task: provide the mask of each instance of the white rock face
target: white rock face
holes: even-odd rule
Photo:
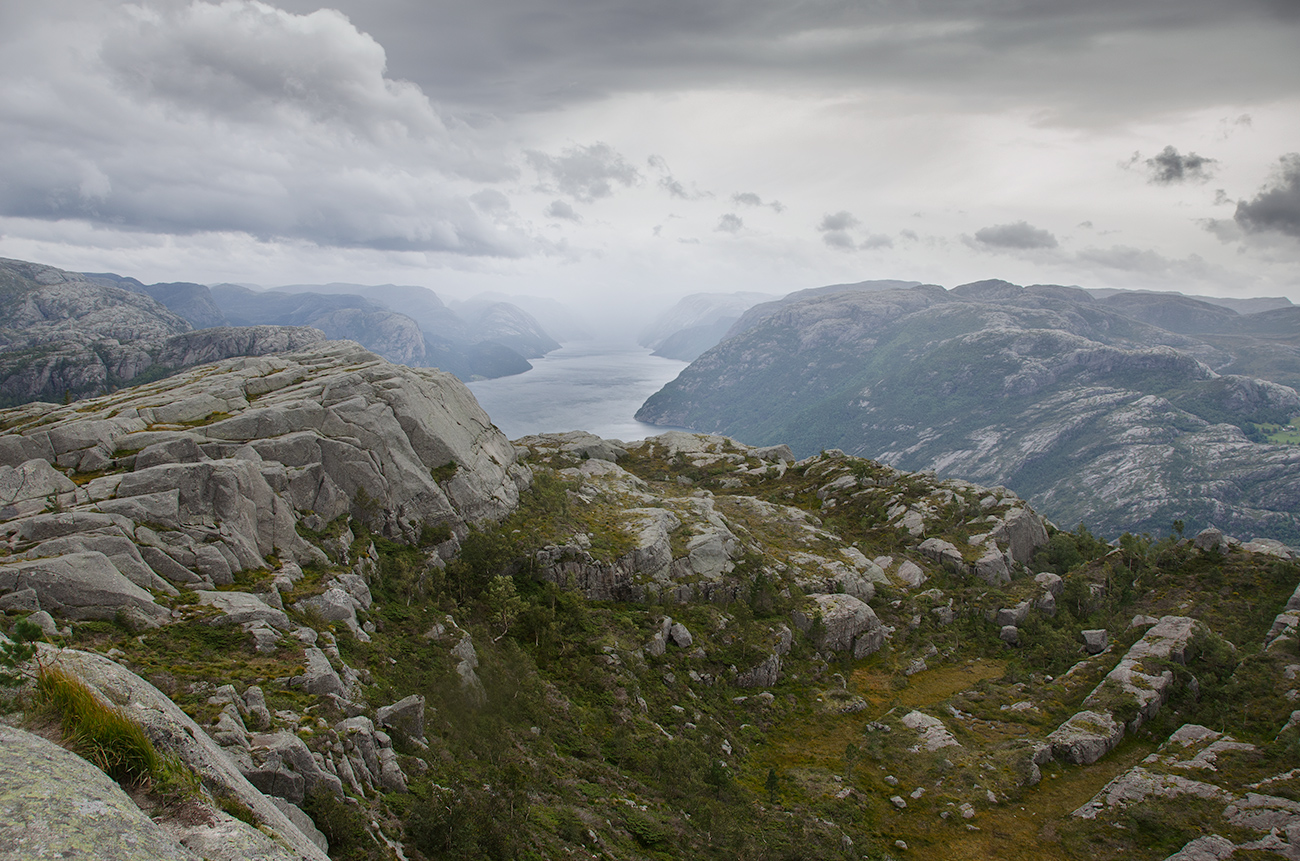
[[[888,631],[869,605],[850,595],[842,594],[809,596],[815,605],[814,613],[820,616],[822,631],[817,648],[829,651],[842,651],[851,650],[855,657],[864,657],[878,650],[883,643]],[[814,619],[801,612],[795,612],[794,621],[801,630],[808,631],[813,628]]]
[[[960,745],[940,720],[922,712],[914,710],[903,717],[901,722],[907,727],[916,731],[920,736],[920,746],[931,752],[947,747]]]
[[[1112,698],[1117,697],[1127,700],[1137,708],[1137,714],[1127,724],[1128,729],[1135,730],[1156,714],[1167,698],[1175,680],[1171,671],[1155,672],[1153,660],[1172,660],[1180,664],[1185,662],[1186,649],[1191,639],[1200,628],[1200,623],[1189,617],[1165,616],[1131,647],[1120,662],[1084,700],[1085,710],[1073,716],[1048,736],[1055,757],[1064,761],[1087,765],[1095,762],[1115,747],[1125,734],[1125,723],[1115,718],[1110,711]],[[1143,661],[1153,661],[1149,670]]]
[[[455,538],[465,536],[471,524],[501,518],[513,509],[531,474],[515,463],[515,451],[457,379],[439,371],[391,365],[350,342],[332,342],[307,352],[223,361],[143,386],[69,406],[33,403],[4,413],[9,430],[0,435],[0,535],[13,555],[28,558],[0,566],[0,593],[35,588],[43,609],[72,619],[110,618],[125,608],[146,626],[166,616],[145,589],[175,593],[172,583],[189,588],[231,584],[237,571],[265,566],[272,553],[288,564],[326,561],[296,530],[301,521],[316,529],[348,513],[384,534],[413,539],[424,525],[448,524]],[[337,609],[367,606],[369,593],[340,582]],[[59,471],[108,473],[79,488]],[[263,619],[283,631],[283,613]]]

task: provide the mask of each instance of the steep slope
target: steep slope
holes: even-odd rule
[[[1177,518],[1198,529],[1213,523],[1236,532],[1300,539],[1300,449],[1250,442],[1256,423],[1285,422],[1300,411],[1300,398],[1293,389],[1262,380],[1214,373],[1205,361],[1232,362],[1230,353],[1193,337],[1156,328],[1091,301],[1069,301],[1069,288],[1021,288],[1001,282],[983,282],[947,292],[936,286],[868,293],[829,293],[778,306],[737,324],[734,336],[701,357],[642,407],[638,420],[730,434],[757,443],[789,442],[800,453],[829,447],[877,457],[902,469],[925,469],[1018,489],[1056,521],[1085,523],[1105,533],[1161,530]]]
[[[0,377],[0,403],[20,403],[38,399],[55,400],[110,390],[136,381],[164,376],[186,365],[236,355],[260,355],[279,350],[303,347],[321,338],[319,331],[264,326],[237,334],[224,327],[192,331],[190,323],[148,295],[107,285],[99,278],[91,278],[42,265],[14,260],[0,260]],[[177,294],[194,296],[193,291],[182,289]]]

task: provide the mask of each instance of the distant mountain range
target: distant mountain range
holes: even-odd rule
[[[160,284],[147,286],[137,280],[107,273],[88,276],[95,280],[151,296],[198,328],[223,324],[312,326],[330,338],[355,340],[388,360],[412,366],[437,366],[467,381],[505,376],[530,370],[529,358],[538,358],[560,346],[527,311],[507,302],[479,302],[462,315],[448,308],[433,291],[421,287],[389,285],[370,286],[350,284],[293,285],[262,291],[239,285]]]
[[[227,283],[213,287],[187,282],[149,284],[111,273],[74,273],[41,264],[0,258],[0,405],[79,397],[157,378],[201,362],[301,348],[326,338],[354,340],[391,361],[414,366],[437,366],[467,381],[519,373],[531,369],[528,359],[542,356],[560,346],[527,311],[505,301],[467,303],[460,314],[447,307],[432,291],[419,287],[339,285],[300,286],[261,291]]]
[[[897,466],[1013,488],[1058,523],[1087,525],[1110,536],[1126,530],[1164,532],[1178,519],[1189,529],[1207,526],[1293,541],[1300,539],[1300,447],[1268,443],[1270,431],[1300,413],[1300,309],[1283,300],[1268,300],[1265,310],[1242,315],[1227,306],[1177,294],[1106,292],[1100,297],[1080,288],[985,281],[946,290],[938,286],[843,285],[798,293],[748,309],[724,339],[648,400],[636,416],[642,421],[724,434],[755,444],[789,443],[800,456],[836,448]]]

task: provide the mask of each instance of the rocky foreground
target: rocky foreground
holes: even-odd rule
[[[1300,564],[1277,541],[1238,542],[1216,531],[1108,546],[1084,531],[1060,532],[1010,491],[911,473],[830,451],[798,461],[786,446],[755,448],[718,436],[672,433],[630,444],[578,432],[505,441],[460,382],[442,372],[391,365],[351,343],[330,342],[302,352],[220,361],[160,381],[64,406],[32,404],[0,413],[0,610],[12,638],[24,618],[42,630],[39,655],[23,665],[0,736],[0,857],[154,858],[875,857],[944,851],[962,858],[1296,857],[1300,853],[1299,696]],[[73,753],[79,738],[59,729],[40,696],[57,670],[139,725],[159,752],[195,778],[186,792],[164,792],[166,774],[118,785]]]

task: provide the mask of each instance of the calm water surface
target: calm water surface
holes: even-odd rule
[[[633,441],[662,433],[670,429],[634,421],[633,416],[647,398],[676,376],[689,363],[650,355],[649,350],[635,346],[573,342],[541,359],[532,359],[533,370],[519,375],[469,383],[469,388],[496,425],[511,439],[534,433],[585,430],[607,439]]]

